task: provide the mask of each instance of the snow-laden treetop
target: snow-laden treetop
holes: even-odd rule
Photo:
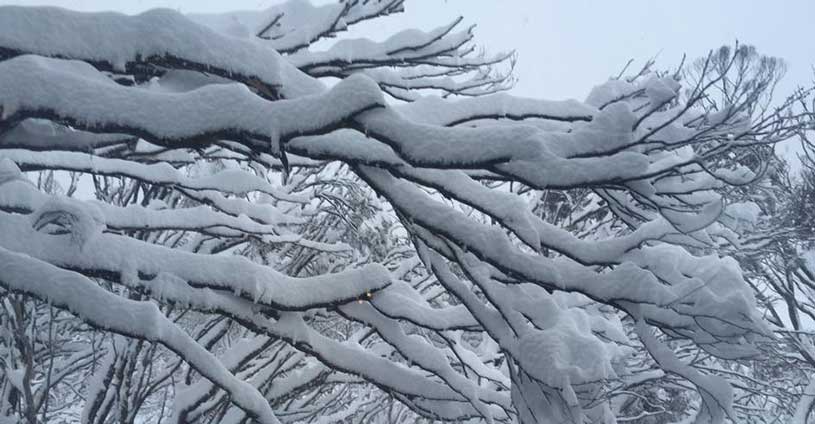
[[[389,394],[420,415],[442,420],[480,419],[489,422],[615,422],[614,395],[645,375],[627,357],[643,347],[657,368],[691,382],[698,392],[697,422],[721,422],[736,415],[728,381],[681,360],[673,350],[688,346],[728,360],[754,355],[753,339],[769,334],[736,261],[705,253],[713,246],[739,243],[737,234],[719,223],[725,187],[749,182],[758,172],[732,159],[732,153],[775,140],[766,117],[755,120],[740,102],[712,111],[698,107],[715,82],[685,87],[676,75],[653,72],[611,80],[595,88],[585,101],[546,101],[503,94],[512,78],[496,69],[514,61],[513,54],[483,55],[472,46],[472,27],[458,32],[459,19],[434,31],[402,31],[382,42],[347,38],[319,51],[313,44],[356,23],[403,10],[403,1],[346,1],[319,7],[296,0],[258,12],[185,16],[165,8],[131,16],[114,13],[82,13],[47,7],[0,7],[0,287],[43,299],[106,331],[164,344],[213,386],[227,392],[237,415],[266,423],[280,423],[262,382],[242,377],[230,360],[216,356],[165,314],[164,305],[177,305],[208,316],[226,317],[259,337],[275,337],[337,375],[353,375]],[[378,256],[335,235],[322,202],[330,198],[333,206],[367,190],[381,220],[399,221],[387,254]],[[32,172],[51,170],[90,176],[99,191],[103,181],[117,181],[126,196],[67,197],[41,190],[31,182]],[[567,225],[536,212],[544,193],[573,193],[584,192]],[[199,417],[207,387],[189,386],[172,406],[178,422]],[[359,326],[358,333],[345,338],[330,335],[315,323],[326,314]],[[339,175],[360,187],[331,197],[319,187]],[[136,301],[106,287],[100,280],[146,295]],[[329,89],[324,77],[340,78]]]

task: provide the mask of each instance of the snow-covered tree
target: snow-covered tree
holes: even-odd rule
[[[760,359],[731,374],[739,379],[737,386],[747,406],[753,407],[746,415],[755,423],[786,422],[806,424],[812,420],[815,401],[815,334],[811,331],[815,318],[815,264],[813,254],[813,230],[811,216],[813,196],[813,146],[810,140],[813,121],[811,89],[802,91],[796,96],[798,103],[791,118],[799,121],[798,136],[802,146],[801,169],[796,170],[779,161],[772,162],[762,181],[743,191],[742,214],[731,214],[731,222],[742,227],[745,242],[735,254],[745,271],[745,279],[755,291],[762,311],[779,337],[760,346],[764,352]]]
[[[349,0],[319,7],[296,0],[263,11],[184,16],[172,10],[153,10],[134,16],[109,13],[80,13],[54,8],[0,7],[0,283],[4,304],[0,350],[0,416],[40,423],[60,416],[84,422],[406,422],[410,420],[541,423],[694,418],[701,423],[740,419],[728,375],[699,357],[730,363],[762,354],[756,342],[773,337],[736,260],[714,254],[721,245],[739,245],[739,233],[721,221],[729,188],[756,180],[767,160],[743,160],[745,154],[789,137],[795,124],[782,109],[752,108],[772,86],[753,82],[721,104],[710,105],[710,93],[748,54],[743,48],[710,53],[684,87],[679,73],[642,72],[598,85],[585,101],[549,101],[508,96],[514,54],[485,55],[474,46],[472,28],[460,29],[461,18],[429,32],[408,29],[380,42],[354,38],[314,45],[356,23],[402,11],[403,0]],[[668,396],[678,400],[673,411],[641,405]]]

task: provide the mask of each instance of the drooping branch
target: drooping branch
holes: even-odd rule
[[[158,341],[177,353],[199,372],[228,392],[236,404],[262,423],[273,424],[279,423],[268,404],[256,390],[246,383],[236,379],[220,362],[168,319],[152,304],[126,300],[104,290],[82,275],[60,269],[52,265],[0,247],[0,261],[4,270],[0,283],[8,290],[23,292],[50,302],[55,306],[66,309],[93,325],[125,335],[143,339]]]

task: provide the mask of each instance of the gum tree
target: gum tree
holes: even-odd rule
[[[298,0],[258,12],[184,16],[166,9],[135,15],[78,13],[54,8],[0,7],[0,283],[6,304],[75,318],[72,341],[87,363],[74,369],[61,366],[65,357],[52,350],[41,360],[18,361],[23,346],[41,346],[42,329],[17,347],[6,337],[1,415],[45,422],[50,414],[24,387],[55,388],[38,384],[56,369],[89,381],[72,386],[84,401],[76,413],[84,423],[170,419],[176,422],[405,422],[418,416],[428,420],[540,423],[630,420],[660,413],[645,409],[628,416],[639,389],[651,380],[688,394],[685,412],[701,423],[738,419],[726,373],[712,372],[686,355],[692,350],[727,362],[760,354],[753,342],[772,335],[735,260],[710,253],[722,243],[738,243],[739,234],[720,222],[725,188],[754,181],[765,163],[734,160],[745,151],[782,140],[793,130],[781,110],[756,112],[744,104],[767,90],[763,85],[712,109],[709,93],[739,61],[739,53],[712,54],[700,64],[696,80],[683,87],[679,75],[649,71],[613,79],[595,88],[585,101],[548,101],[508,95],[513,54],[484,55],[472,43],[472,28],[460,29],[461,19],[427,32],[407,29],[381,42],[345,38],[324,49],[312,44],[338,35],[349,25],[402,11],[403,1],[345,1],[319,8]],[[31,183],[36,176],[63,182],[59,191]],[[8,328],[21,328],[9,311]]]

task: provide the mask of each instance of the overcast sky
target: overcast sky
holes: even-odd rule
[[[812,83],[815,60],[815,45],[812,28],[815,23],[815,0],[741,1],[696,0],[666,1],[639,0],[406,0],[406,13],[353,29],[352,34],[383,38],[399,29],[415,27],[429,29],[462,15],[468,24],[477,24],[476,35],[478,43],[491,51],[517,50],[519,58],[516,74],[519,80],[514,91],[517,95],[554,99],[571,98],[584,99],[592,86],[617,73],[630,58],[640,63],[656,55],[660,69],[674,67],[685,53],[691,58],[703,56],[712,48],[738,41],[755,45],[762,53],[783,58],[788,64],[788,74],[779,89],[780,96],[790,92],[797,86]],[[238,9],[261,9],[280,1],[272,0],[0,0],[0,4],[50,4],[85,11],[112,10],[132,14],[156,7],[169,7],[185,12],[221,12]]]

